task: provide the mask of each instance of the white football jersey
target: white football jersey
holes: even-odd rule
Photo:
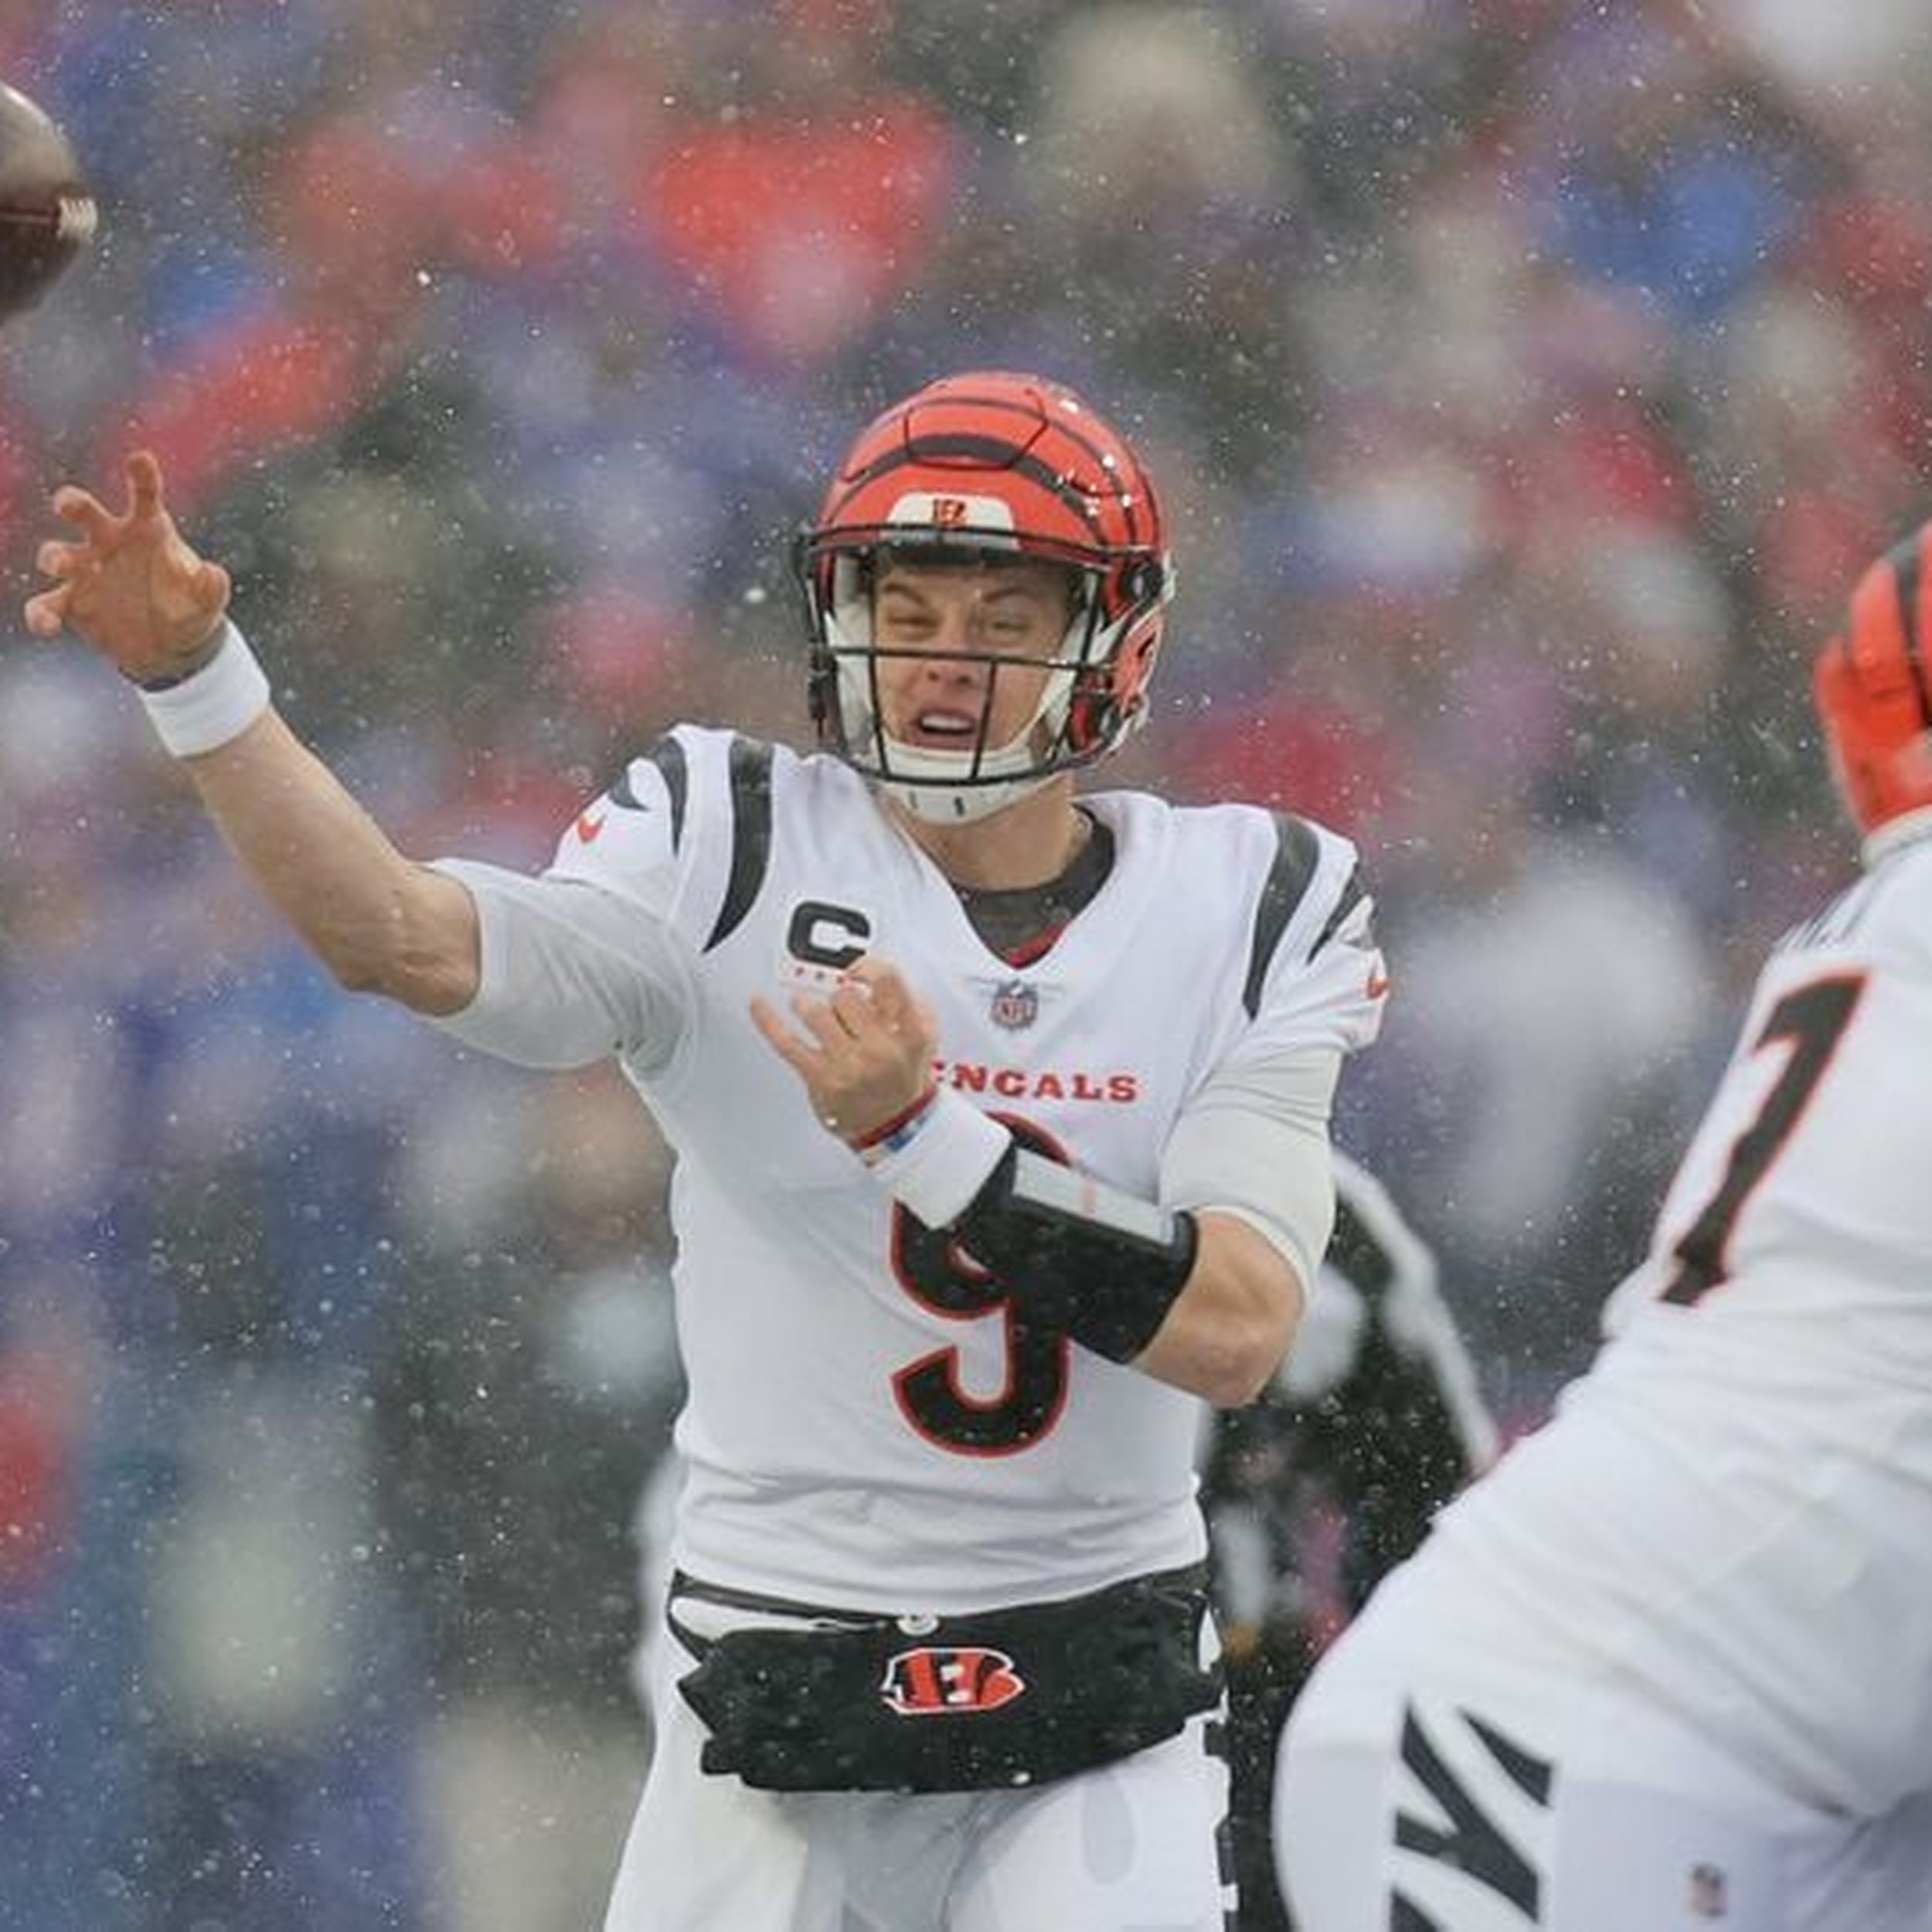
[[[815,1121],[802,1084],[753,1027],[748,1002],[825,990],[867,952],[893,961],[937,1016],[938,1077],[1033,1143],[1147,1199],[1158,1193],[1162,1153],[1178,1118],[1206,1083],[1304,1055],[1329,1060],[1373,1036],[1383,983],[1352,846],[1308,821],[1240,804],[1181,809],[1145,794],[1097,794],[1082,801],[1114,835],[1112,872],[1044,956],[1018,969],[986,949],[950,884],[844,765],[687,726],[665,737],[568,831],[528,908],[466,866],[484,920],[484,988],[449,1029],[489,1051],[555,1065],[596,1043],[617,1053],[673,1147],[678,1328],[690,1390],[676,1438],[685,1473],[671,1558],[706,1581],[834,1607],[943,1613],[1065,1596],[1200,1557],[1206,1545],[1192,1473],[1197,1399],[1018,1321],[998,1286],[894,1204],[854,1154]],[[621,949],[635,985],[613,994],[597,954]],[[535,1037],[539,1021],[577,1037],[559,1048]]]
[[[1608,1682],[1653,1701],[1807,1802],[1869,1815],[1932,1780],[1932,844],[1921,838],[1894,852],[1774,951],[1757,985],[1736,1050],[1667,1196],[1649,1256],[1606,1305],[1607,1344],[1589,1373],[1566,1390],[1554,1418],[1438,1519],[1429,1605],[1466,1639],[1553,1656],[1581,1684]]]

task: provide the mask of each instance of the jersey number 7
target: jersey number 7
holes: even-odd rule
[[[1864,975],[1852,975],[1820,979],[1789,992],[1775,1004],[1752,1046],[1753,1054],[1776,1043],[1790,1043],[1784,1066],[1751,1124],[1733,1144],[1721,1184],[1676,1243],[1672,1253],[1679,1264],[1661,1298],[1682,1304],[1692,1304],[1728,1277],[1727,1250],[1738,1215],[1786,1144],[1824,1073],[1863,990]]]

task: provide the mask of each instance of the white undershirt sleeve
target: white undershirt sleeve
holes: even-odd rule
[[[478,993],[469,1005],[434,1022],[466,1046],[524,1066],[555,1070],[586,1066],[617,1053],[645,1068],[663,1064],[676,1046],[689,1005],[688,964],[669,927],[634,903],[580,879],[529,876],[477,861],[437,860],[435,869],[465,886],[476,906],[481,928],[481,976]]]
[[[1335,1197],[1328,1124],[1342,1056],[1339,1049],[1323,1046],[1253,1063],[1210,1081],[1179,1118],[1162,1156],[1159,1194],[1164,1207],[1230,1213],[1255,1228],[1294,1270],[1306,1294],[1311,1294],[1334,1224]]]

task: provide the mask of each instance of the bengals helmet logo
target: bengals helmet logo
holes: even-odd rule
[[[923,1647],[896,1653],[888,1662],[880,1688],[883,1702],[900,1716],[922,1716],[995,1710],[1023,1695],[1027,1688],[1009,1655],[995,1649],[978,1648]]]

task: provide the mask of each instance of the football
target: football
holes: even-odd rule
[[[78,158],[66,136],[45,111],[22,93],[0,82],[0,324],[35,305],[94,237],[98,220],[96,204]]]

